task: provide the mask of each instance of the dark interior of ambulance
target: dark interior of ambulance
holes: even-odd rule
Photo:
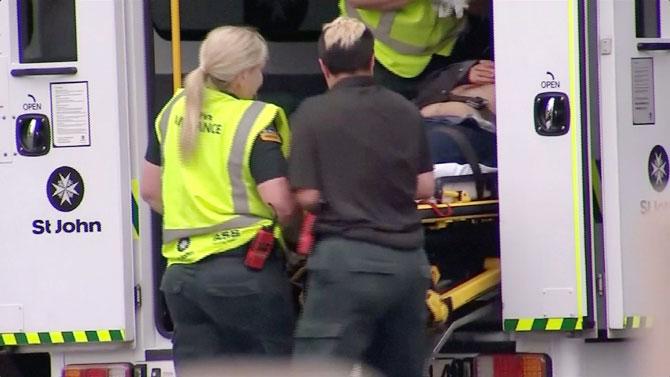
[[[499,292],[499,263],[497,279],[489,279],[480,287],[476,277],[486,270],[485,259],[499,257],[499,241],[497,196],[493,194],[490,200],[448,205],[420,204],[417,208],[424,222],[426,238],[425,249],[432,264],[439,268],[441,279],[435,288],[442,296],[448,315],[447,323],[432,326],[435,337],[434,352],[450,353],[477,352],[514,352],[514,342],[503,341],[471,342],[467,336],[459,337],[453,333],[484,332],[496,332],[502,328]],[[338,16],[337,1],[309,0],[250,0],[240,1],[190,0],[181,4],[181,37],[183,41],[201,41],[209,30],[222,24],[247,25],[257,28],[270,43],[316,43],[322,25]],[[289,115],[305,97],[322,93],[327,86],[319,73],[303,74],[266,74],[258,99],[282,106]],[[461,46],[459,59],[492,59],[492,16],[490,10],[487,17],[467,16],[469,25],[458,42]],[[167,42],[171,39],[170,0],[150,0],[151,29],[146,31],[150,37],[156,35]],[[152,120],[172,94],[172,75],[150,71],[150,115]],[[154,280],[155,293],[165,266],[160,253],[160,218],[154,213],[153,218],[154,262],[156,266]],[[159,301],[155,315],[159,331],[168,337],[172,328],[168,313],[161,295],[156,295]],[[454,287],[462,289],[453,296],[449,292]]]

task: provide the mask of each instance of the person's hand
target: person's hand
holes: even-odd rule
[[[495,83],[495,71],[494,62],[489,60],[480,60],[479,62],[471,67],[468,73],[468,79],[470,83],[475,84],[482,85],[487,84],[491,84]]]

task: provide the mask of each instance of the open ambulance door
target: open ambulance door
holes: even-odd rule
[[[667,187],[670,109],[667,105],[670,93],[670,5],[667,1],[621,0],[586,1],[582,0],[536,1],[496,0],[495,5],[495,25],[500,205],[503,313],[505,330],[516,332],[575,332],[585,337],[605,338],[622,335],[620,330],[647,326],[653,305],[659,298],[649,293],[660,273],[659,261],[669,243],[670,215],[670,191]]]
[[[131,220],[131,188],[129,146],[129,94],[127,90],[124,19],[124,2],[112,0],[0,0],[0,164],[0,195],[3,199],[0,214],[0,346],[121,343],[134,340],[133,259],[133,228]]]
[[[571,0],[557,1],[531,1],[497,0],[494,4],[494,33],[495,43],[499,178],[503,320],[505,331],[576,331],[593,326],[592,286],[589,272],[591,248],[591,200],[589,188],[589,134],[585,102],[588,79],[583,24],[580,20],[584,17],[584,1]]]

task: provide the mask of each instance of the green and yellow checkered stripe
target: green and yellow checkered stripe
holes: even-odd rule
[[[116,342],[121,342],[125,341],[125,334],[124,330],[82,330],[80,331],[60,331],[38,332],[4,333],[0,333],[0,346],[13,346],[34,345],[57,344],[103,343]]]
[[[624,318],[624,329],[634,329],[651,328],[653,322],[651,317],[641,316],[628,316]]]
[[[532,319],[505,319],[503,325],[504,331],[528,332],[529,331],[568,331],[583,330],[583,318],[542,318],[536,319],[530,318]]]

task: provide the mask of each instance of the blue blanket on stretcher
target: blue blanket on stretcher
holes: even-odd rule
[[[471,117],[461,118],[463,117],[445,116],[447,117],[427,118],[424,119],[425,128],[432,158],[434,164],[447,163],[469,164],[468,159],[458,141],[451,137],[449,133],[441,132],[440,129],[449,128],[462,135],[460,139],[465,140],[469,143],[473,150],[479,163],[491,167],[497,167],[496,142],[496,138],[495,133],[490,132],[482,128],[478,120]]]

